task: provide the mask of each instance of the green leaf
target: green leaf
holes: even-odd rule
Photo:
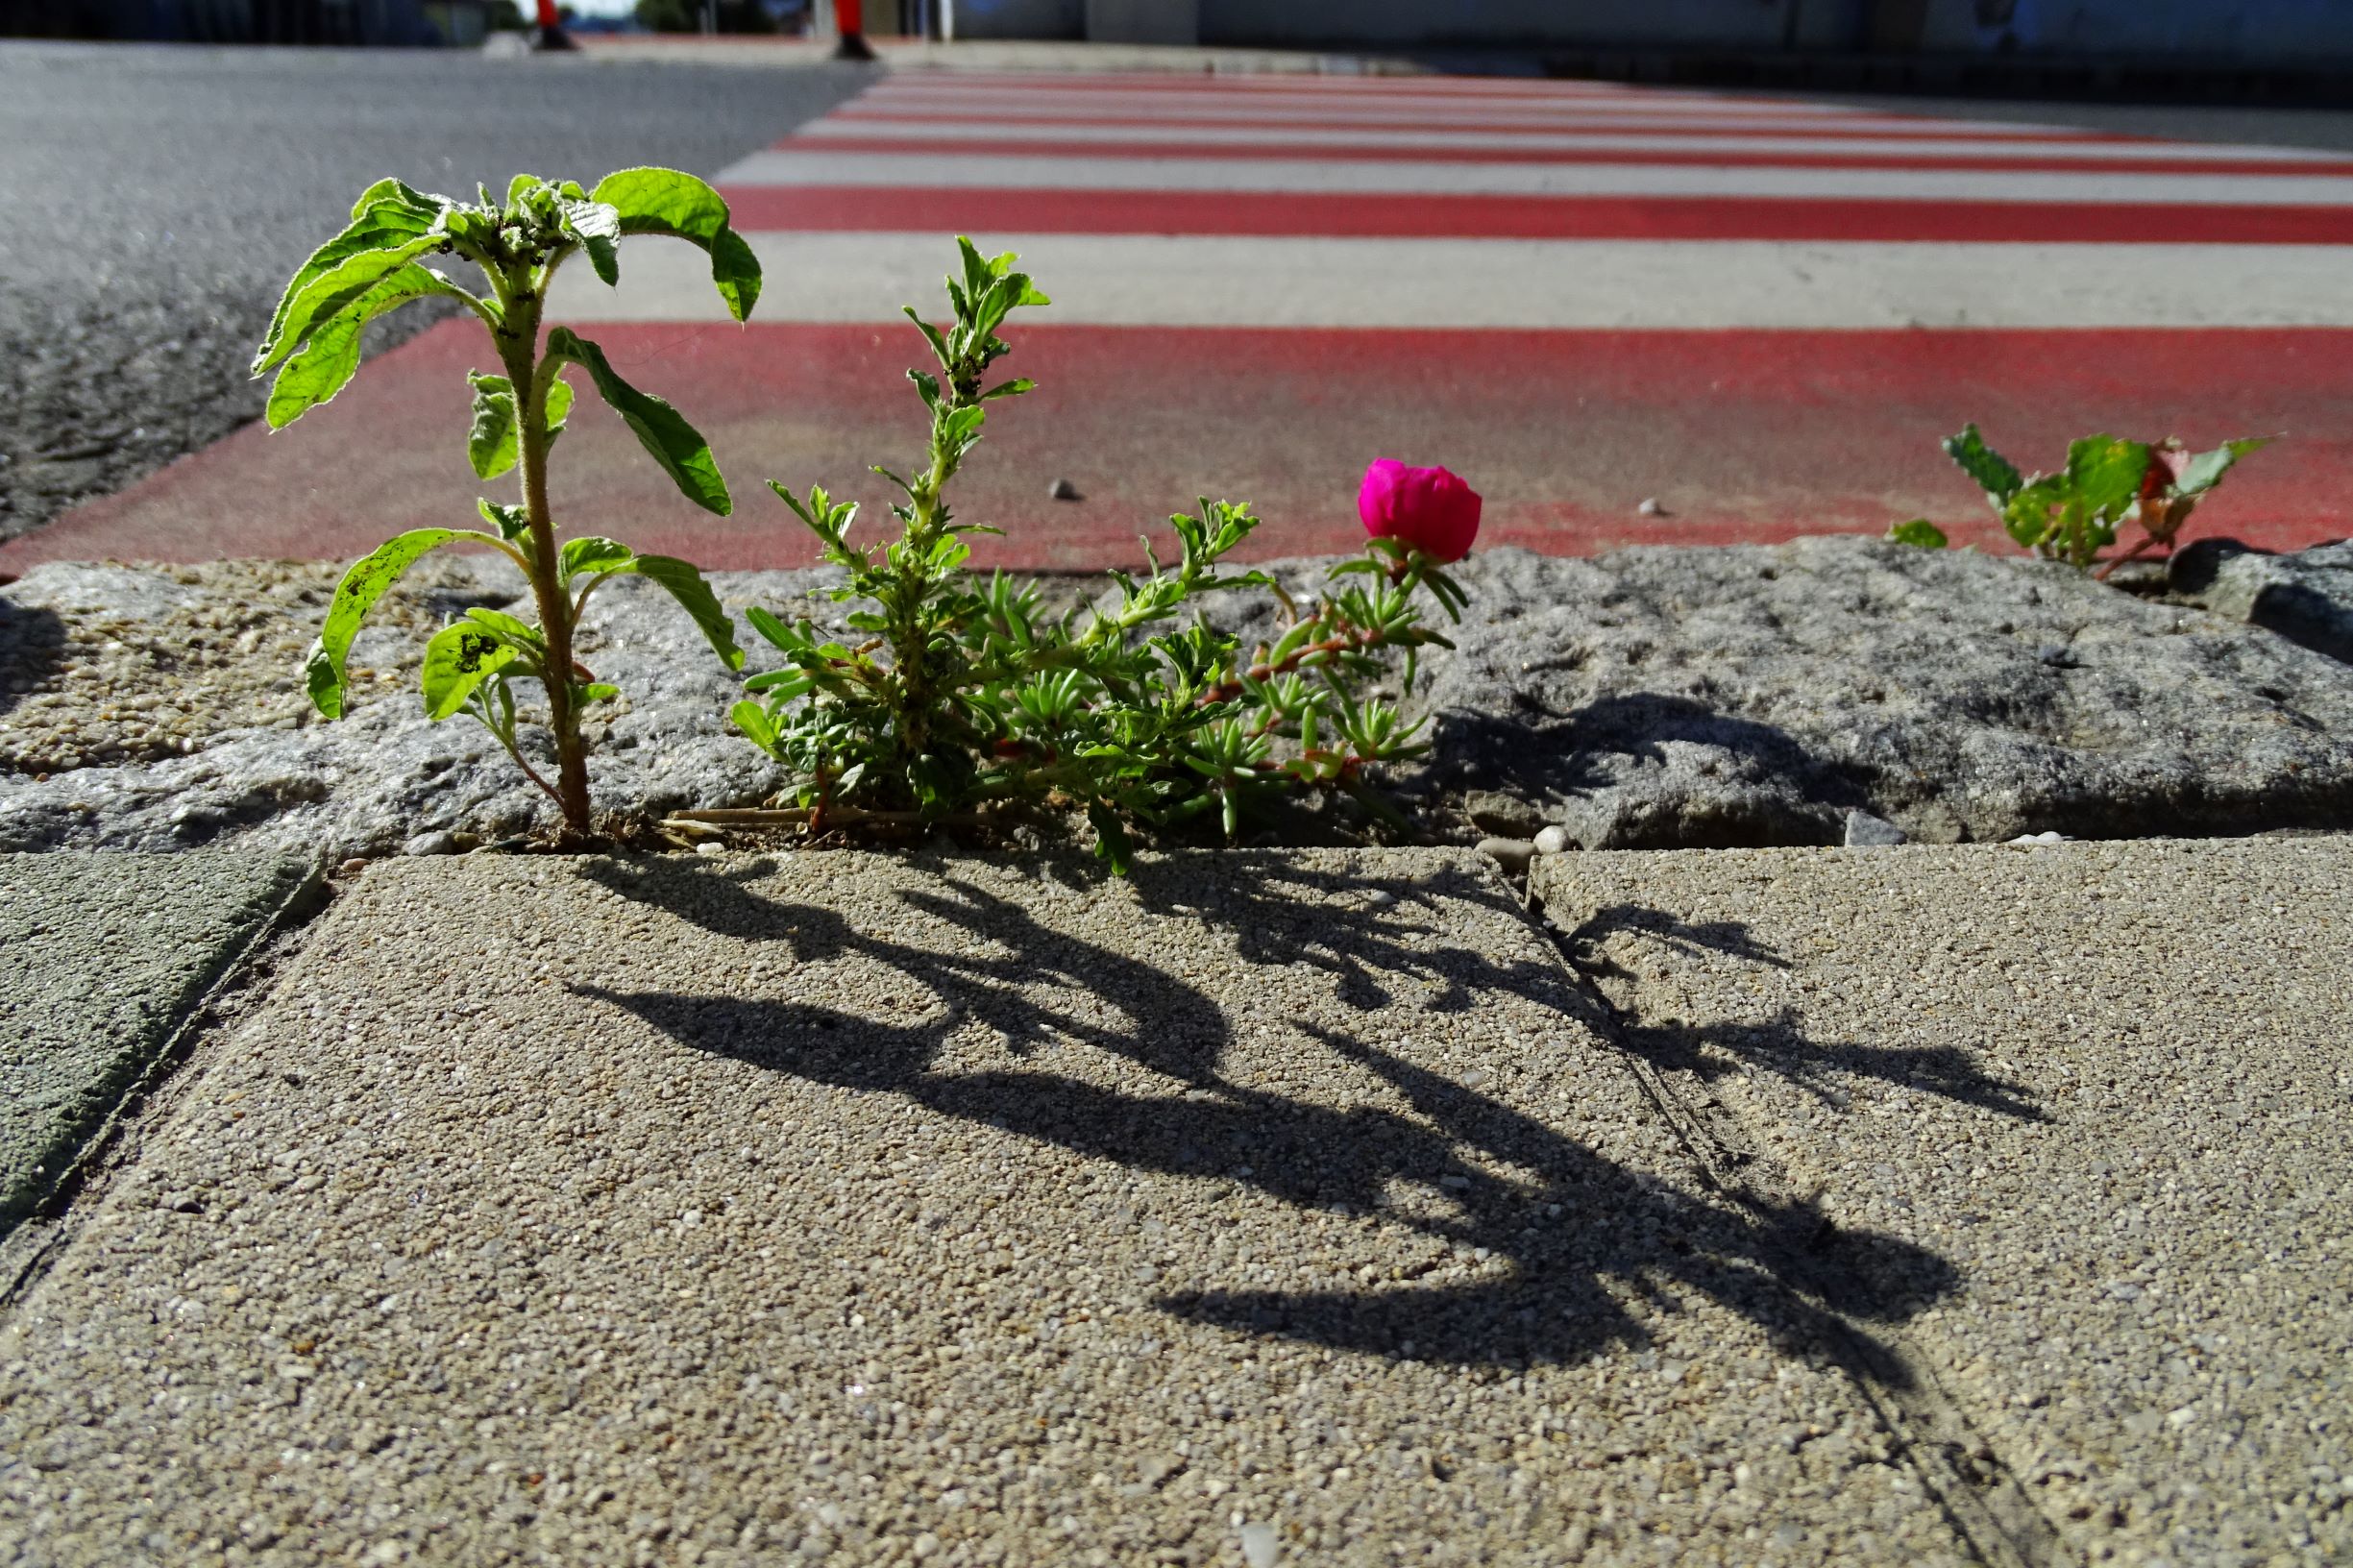
[[[396,234],[380,232],[375,237],[385,242],[356,250],[302,282],[301,273],[281,303],[281,313],[250,368],[257,378],[300,347],[314,330],[358,301],[380,282],[442,242],[439,234]]]
[[[1003,397],[1021,395],[1035,389],[1036,383],[1029,379],[1017,378],[1000,384],[982,393],[980,401],[985,402]]]
[[[351,256],[402,243],[432,229],[448,204],[440,198],[428,197],[389,178],[369,187],[353,208],[350,226],[312,253],[287,282],[266,331],[260,352],[267,354],[279,344],[292,304],[314,280]]]
[[[1939,550],[1947,548],[1949,541],[1943,530],[1924,518],[1916,518],[1894,526],[1889,529],[1888,538],[1895,543],[1924,549]]]
[[[281,367],[266,404],[265,417],[270,429],[282,429],[313,407],[332,399],[352,378],[359,365],[361,333],[369,322],[416,298],[454,291],[441,273],[411,263],[393,272],[325,323],[314,326],[303,346]]]
[[[736,321],[746,320],[756,303],[761,285],[761,266],[748,243],[731,228],[728,205],[709,184],[692,176],[666,168],[643,167],[617,171],[603,178],[590,194],[590,201],[615,208],[620,234],[657,233],[698,244],[711,257],[713,282]]]
[[[2180,477],[2176,487],[2182,495],[2198,495],[2214,487],[2240,458],[2268,444],[2273,438],[2243,438],[2226,442],[2223,446],[2192,457]]]
[[[729,670],[741,670],[746,656],[734,638],[732,622],[698,568],[681,559],[659,554],[639,554],[627,568],[666,587],[696,623]]]
[[[565,427],[575,397],[574,389],[560,375],[550,380],[544,413],[547,436],[551,442]]]
[[[493,502],[485,498],[478,500],[478,512],[498,530],[499,537],[510,542],[526,536],[528,531],[527,510],[522,505]]]
[[[568,583],[578,572],[610,573],[629,570],[636,554],[626,547],[606,537],[585,536],[567,541],[559,550],[559,581]]]
[[[517,649],[501,634],[469,620],[448,625],[428,643],[421,682],[429,718],[438,723],[457,712],[480,683],[522,656]]]
[[[436,547],[466,534],[467,530],[429,528],[407,531],[381,545],[348,570],[332,597],[324,625],[305,662],[307,693],[320,714],[331,720],[343,716],[345,702],[344,664],[352,642],[372,606],[410,565]]]
[[[1944,439],[1943,449],[1971,478],[1998,502],[2005,502],[2019,491],[2022,482],[2021,475],[2014,465],[1986,446],[1973,422],[1956,435]]]
[[[510,380],[503,376],[468,373],[474,398],[468,442],[469,458],[478,478],[488,480],[512,470],[519,457],[519,420],[516,400]],[[560,432],[573,402],[572,388],[558,377],[548,387],[546,418],[550,438]]]
[[[504,376],[469,373],[468,380],[473,391],[472,419],[468,436],[468,456],[475,472],[483,480],[494,478],[514,468],[518,455],[516,399],[510,380]]]
[[[547,354],[586,367],[602,399],[621,415],[647,450],[689,500],[721,516],[729,514],[732,501],[705,441],[668,402],[636,389],[614,373],[601,347],[559,326],[548,332]]]
[[[562,209],[562,228],[586,253],[598,277],[610,287],[618,284],[617,241],[622,232],[620,214],[609,203],[591,200],[563,203]]]
[[[2151,460],[2148,444],[2099,434],[2071,442],[2067,469],[2068,480],[2088,514],[2114,520],[2135,502]]]
[[[763,751],[774,755],[777,744],[777,730],[766,708],[756,701],[746,699],[734,703],[728,716],[741,732]]]
[[[593,682],[577,686],[576,693],[578,703],[583,706],[593,703],[617,699],[621,695],[619,686],[610,683]]]

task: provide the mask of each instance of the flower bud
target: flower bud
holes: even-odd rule
[[[1380,458],[1368,465],[1358,498],[1360,517],[1370,536],[1394,538],[1445,565],[1466,556],[1479,532],[1482,498],[1454,474],[1442,467],[1412,467],[1395,459]]]

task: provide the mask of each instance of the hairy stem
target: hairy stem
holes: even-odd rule
[[[563,834],[569,840],[585,839],[592,831],[585,753],[573,689],[575,608],[557,579],[558,555],[547,490],[546,384],[537,356],[542,302],[527,281],[514,292],[498,343],[505,372],[519,401],[519,462],[529,541],[529,576],[537,612],[549,649],[544,680],[558,765],[554,795],[563,817]]]

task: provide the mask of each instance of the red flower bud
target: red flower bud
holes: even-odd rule
[[[1480,527],[1482,498],[1445,467],[1412,467],[1385,457],[1369,464],[1359,494],[1359,514],[1369,535],[1397,539],[1443,564],[1460,560],[1470,550]]]

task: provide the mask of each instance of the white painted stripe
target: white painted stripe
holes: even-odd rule
[[[764,151],[744,159],[721,173],[723,184],[806,186],[941,186],[981,188],[1558,195],[1841,199],[2039,203],[2148,203],[2180,205],[2341,206],[2353,203],[2353,177],[2338,176],[1745,167],[1626,164],[1576,165],[1286,159],[1108,159],[847,152]]]
[[[1216,237],[1052,234],[980,236],[987,250],[1017,250],[1056,304],[1024,318],[1042,324],[1376,328],[1660,328],[1769,329],[2353,326],[2353,290],[2344,289],[2353,247],[2140,245],[1549,241]],[[748,236],[769,279],[758,320],[896,323],[902,303],[939,311],[950,245],[936,236],[889,233],[757,233]],[[666,322],[725,320],[702,257],[690,247],[635,238],[625,242],[621,288],[609,291],[579,264],[561,273],[551,305],[557,320]]]
[[[2091,133],[2064,128],[2013,127],[1996,130],[1887,118],[1827,122],[1730,118],[1681,121],[1666,117],[1570,116],[1534,121],[1465,122],[1422,115],[1370,116],[1304,114],[1280,116],[1203,115],[1190,116],[1133,115],[1105,110],[1091,114],[1037,114],[1008,118],[973,109],[878,112],[844,108],[812,124],[957,124],[1027,125],[1079,132],[1125,123],[1182,136],[1213,128],[1253,130],[1271,135],[1296,128],[1304,131],[1458,134],[1532,138],[1554,135],[1628,134],[1753,135],[1815,135],[1826,140],[1843,138],[1938,139],[1999,145],[2022,141],[2108,143]]]
[[[1859,106],[1802,101],[1633,93],[1619,95],[1494,101],[1394,91],[1337,101],[1326,96],[1250,95],[1242,97],[1207,93],[1194,86],[1132,88],[1115,90],[1059,90],[1054,87],[994,88],[975,83],[911,86],[893,78],[869,88],[852,101],[871,106],[979,106],[1001,110],[1045,105],[1100,110],[1110,108],[1188,110],[1246,114],[1292,110],[1316,114],[1408,110],[1449,117],[1520,113],[1655,113],[1699,116],[1728,114],[1828,119],[1884,114],[1888,111]]]
[[[1972,139],[1850,138],[1797,135],[1679,136],[1610,134],[1583,135],[1432,131],[1357,131],[1312,128],[1267,130],[1219,126],[1167,127],[1118,125],[1010,125],[976,119],[908,122],[835,117],[809,123],[788,139],[795,146],[839,138],[919,141],[970,138],[1029,142],[1085,141],[1148,145],[1164,141],[1178,157],[1186,145],[1545,151],[1668,151],[1828,155],[1898,159],[1916,157],[2059,158],[2092,160],[2320,162],[2344,160],[2342,154],[2273,147],[2170,143],[2123,143],[2014,139],[1990,143]]]
[[[1141,118],[1175,125],[1233,123],[1385,126],[1540,130],[1581,125],[1637,128],[1643,125],[1706,127],[1917,129],[1955,135],[1973,134],[1973,127],[1887,115],[1801,116],[1737,107],[1718,112],[1693,112],[1657,106],[1631,106],[1619,110],[1581,108],[1556,112],[1504,111],[1455,113],[1385,105],[1348,109],[1197,105],[1033,102],[996,104],[981,101],[901,103],[862,98],[834,111],[847,117],[876,114],[922,117],[1001,116],[1080,121]],[[2096,134],[2059,127],[1990,127],[1979,133],[1993,139],[2022,134],[2040,136]]]

